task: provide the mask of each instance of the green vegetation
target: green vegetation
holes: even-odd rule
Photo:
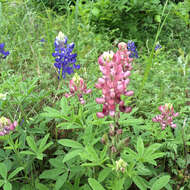
[[[7,190],[132,190],[190,190],[190,39],[190,1],[162,0],[65,0],[0,0],[0,189]],[[68,37],[67,50],[60,49],[66,46],[65,38]],[[64,64],[60,60],[62,55],[66,56]],[[113,105],[104,109],[102,104]],[[110,96],[114,103],[107,103]],[[113,81],[117,82],[117,87],[111,85]],[[72,63],[74,68],[66,67]],[[126,57],[125,66],[122,61]],[[59,65],[67,65],[59,69]],[[126,81],[125,85],[121,85],[122,81]],[[126,76],[118,75],[124,72]],[[62,72],[66,77],[62,79]],[[109,69],[114,72],[109,74]],[[132,56],[133,51],[137,53]]]

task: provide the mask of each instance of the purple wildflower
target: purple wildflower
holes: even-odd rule
[[[134,57],[138,58],[138,53],[136,49],[135,43],[132,41],[128,41],[127,48],[131,53],[129,56],[130,58],[134,58]]]
[[[74,43],[67,44],[67,40],[68,40],[66,36],[61,32],[59,32],[59,33],[55,40],[54,44],[55,48],[55,52],[53,53],[52,54],[53,57],[55,57],[55,61],[54,65],[58,70],[59,76],[61,73],[63,80],[66,76],[66,73],[70,75],[70,74],[74,73],[74,69],[79,69],[80,67],[80,65],[76,65],[76,59],[77,55],[76,53],[72,54],[72,52],[74,48]],[[57,77],[60,78],[60,77],[61,76]]]

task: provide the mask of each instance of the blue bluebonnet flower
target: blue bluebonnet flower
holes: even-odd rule
[[[130,58],[134,58],[134,57],[138,58],[138,53],[136,49],[135,43],[132,41],[128,41],[127,48],[131,53],[129,56]]]
[[[5,51],[4,49],[5,45],[6,44],[2,43],[0,45],[0,58],[3,58],[4,59],[10,54],[9,51]],[[2,55],[1,56],[1,54],[2,54]]]
[[[61,32],[59,32],[59,33],[55,40],[54,44],[55,48],[55,52],[53,53],[52,54],[53,57],[55,57],[55,61],[54,66],[58,69],[58,73],[59,73],[58,79],[59,79],[61,74],[64,80],[65,76],[66,78],[66,73],[70,75],[70,74],[74,73],[74,69],[79,69],[80,67],[80,65],[76,65],[76,59],[77,55],[76,53],[72,54],[72,52],[74,48],[74,43],[67,44],[67,40],[68,40],[66,36]]]
[[[157,50],[162,48],[163,47],[159,44],[157,44],[155,48],[155,51],[157,51]]]

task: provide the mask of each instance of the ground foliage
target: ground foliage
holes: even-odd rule
[[[5,43],[5,50],[11,53],[4,59],[0,59],[0,116],[8,118],[12,121],[17,121],[18,125],[15,130],[4,136],[0,136],[0,186],[5,190],[28,190],[32,189],[41,190],[65,190],[104,190],[149,189],[153,190],[166,189],[186,190],[190,189],[190,113],[190,59],[189,0],[179,1],[161,1],[157,0],[145,1],[114,1],[110,0],[84,1],[45,1],[1,0],[0,5],[0,43]],[[97,118],[96,113],[102,111],[102,105],[97,104],[95,99],[101,96],[101,91],[94,86],[101,74],[98,63],[98,57],[105,51],[112,50],[116,52],[118,43],[122,41],[128,43],[128,40],[134,40],[137,47],[138,56],[132,63],[133,68],[131,72],[129,89],[135,92],[132,97],[122,97],[125,103],[133,108],[129,114],[121,113],[117,124],[122,131],[110,131],[110,126],[115,125],[113,117]],[[80,64],[80,69],[74,71],[83,78],[88,88],[93,90],[91,94],[84,94],[85,105],[81,105],[76,95],[66,99],[64,94],[69,92],[68,85],[74,74],[67,75],[65,79],[58,79],[58,74],[54,64],[54,41],[60,30],[68,37],[68,43],[75,42],[74,51],[77,55],[77,64]],[[170,103],[179,114],[174,120],[177,126],[176,128],[168,127],[163,131],[159,124],[153,122],[152,118],[159,114],[158,106]],[[155,51],[158,41],[161,47]],[[113,142],[116,147],[116,153],[112,147]]]

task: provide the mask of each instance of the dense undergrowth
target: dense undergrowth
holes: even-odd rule
[[[149,1],[114,1],[110,0],[84,1],[47,1],[1,0],[0,5],[0,169],[0,187],[4,190],[92,190],[108,190],[145,189],[158,190],[162,189],[173,190],[190,190],[190,50],[189,46],[190,40],[189,18],[190,4],[188,0],[182,2],[153,0]]]

